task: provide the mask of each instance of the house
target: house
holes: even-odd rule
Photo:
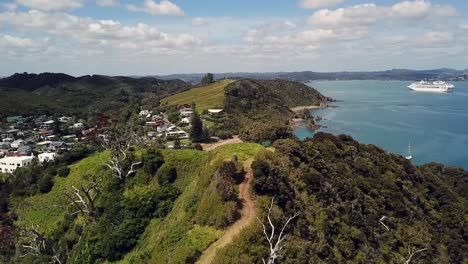
[[[72,117],[63,116],[59,118],[58,117],[58,121],[62,123],[67,123],[71,121],[72,119]]]
[[[7,122],[10,123],[16,123],[24,118],[21,116],[10,116],[8,117],[7,118]]]
[[[223,114],[224,112],[224,110],[222,109],[209,109],[207,110],[210,115],[216,117],[217,117]]]
[[[18,139],[20,140],[16,140],[11,143],[11,148],[17,149],[22,146],[24,145],[24,140]]]
[[[148,132],[147,136],[148,135],[150,137],[159,137],[162,135],[160,133],[152,131],[153,132]]]
[[[49,120],[44,122],[43,122],[41,127],[45,129],[50,129],[54,126],[52,125],[56,122],[53,120]]]
[[[0,159],[0,173],[12,173],[18,168],[25,167],[31,165],[34,156],[30,155],[32,156],[21,156],[15,157],[17,156],[11,156],[5,157]]]
[[[193,110],[191,109],[184,109],[180,110],[180,116],[183,117],[191,117],[193,114]]]
[[[73,128],[80,129],[84,128],[85,127],[83,123],[79,122],[81,123],[77,123],[73,124]]]
[[[164,118],[160,115],[154,115],[150,118],[154,121],[162,120]]]
[[[0,142],[0,149],[10,149],[11,147],[11,143],[9,142]]]
[[[21,146],[17,149],[16,153],[19,153],[17,154],[27,156],[32,154],[32,150],[30,146]]]
[[[11,143],[15,140],[14,139],[10,137],[9,137],[2,139],[2,142],[6,142]]]
[[[189,134],[187,132],[183,131],[171,131],[173,132],[169,132],[165,135],[168,137],[172,137],[182,139],[187,139],[189,138]]]
[[[191,122],[190,118],[186,117],[182,118],[180,122],[183,124],[190,124]]]
[[[143,117],[147,117],[152,114],[152,111],[146,110],[141,110],[139,114],[139,116]]]
[[[43,154],[39,154],[38,157],[40,163],[47,162],[55,160],[55,159],[57,156],[57,154],[55,153],[41,153]]]
[[[157,132],[161,133],[165,132],[168,128],[167,124],[164,124],[157,127]]]
[[[67,136],[63,136],[62,138],[65,142],[76,141],[76,135],[65,135]]]

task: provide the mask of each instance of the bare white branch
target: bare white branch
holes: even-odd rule
[[[409,264],[414,256],[415,255],[417,254],[425,251],[429,249],[426,247],[425,247],[421,249],[417,249],[413,247],[412,249],[411,247],[408,249],[409,257],[405,260],[404,264]]]
[[[274,264],[277,258],[281,257],[281,252],[284,246],[283,242],[286,238],[284,231],[291,221],[299,215],[299,213],[296,213],[288,218],[288,219],[281,229],[280,234],[276,235],[275,227],[271,218],[271,211],[273,207],[275,197],[273,197],[268,209],[267,219],[270,226],[270,234],[268,234],[267,228],[265,224],[258,218],[257,219],[263,227],[263,231],[267,240],[269,244],[270,250],[270,254],[267,260],[263,259],[262,260],[264,264]]]
[[[380,220],[379,219],[379,223],[383,225],[387,230],[388,231],[390,231],[389,227],[386,225],[385,224],[383,221],[387,218],[386,216],[382,216]]]

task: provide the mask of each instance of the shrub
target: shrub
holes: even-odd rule
[[[67,177],[69,175],[70,171],[69,167],[65,166],[61,167],[57,170],[58,175],[61,177]]]

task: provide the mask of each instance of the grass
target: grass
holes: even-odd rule
[[[69,202],[64,196],[64,192],[71,192],[71,185],[78,187],[84,185],[88,182],[87,177],[91,175],[102,175],[102,177],[108,176],[102,167],[103,161],[107,159],[109,153],[99,153],[82,160],[70,166],[70,174],[65,178],[55,177],[55,181],[54,186],[49,193],[32,196],[25,199],[20,203],[14,205],[14,210],[18,217],[17,224],[22,227],[29,227],[32,225],[37,225],[40,232],[42,232],[47,236],[52,235],[65,219],[67,216],[67,209]]]
[[[214,172],[222,162],[231,159],[235,154],[241,163],[251,159],[264,149],[261,145],[246,143],[225,145],[211,152],[205,152],[190,150],[167,150],[163,151],[166,162],[164,166],[173,166],[177,168],[177,179],[175,184],[182,193],[175,202],[173,209],[164,219],[153,219],[145,231],[137,246],[118,263],[189,263],[208,247],[212,243],[223,234],[223,230],[218,230],[210,226],[202,226],[194,223],[195,215],[204,214],[214,214],[214,212],[201,212],[203,197],[205,191],[209,184]]]
[[[169,105],[188,104],[195,103],[196,105],[197,111],[202,112],[205,110],[212,108],[223,108],[224,102],[224,88],[235,80],[220,80],[215,83],[202,87],[196,88],[162,99],[161,103]]]

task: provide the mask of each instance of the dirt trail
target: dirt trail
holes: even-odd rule
[[[251,165],[252,161],[244,163],[246,174],[244,181],[239,185],[239,199],[242,201],[241,218],[232,225],[228,227],[224,234],[215,242],[208,247],[203,253],[200,258],[196,263],[201,264],[211,264],[216,255],[216,251],[222,248],[231,243],[234,237],[239,234],[241,230],[249,225],[254,221],[256,212],[256,204],[250,192],[250,187],[253,175],[252,174]]]
[[[224,140],[221,140],[215,143],[211,144],[205,144],[203,145],[203,149],[206,151],[211,151],[219,147],[224,145],[242,143],[243,141],[237,136],[233,136],[233,138]]]

